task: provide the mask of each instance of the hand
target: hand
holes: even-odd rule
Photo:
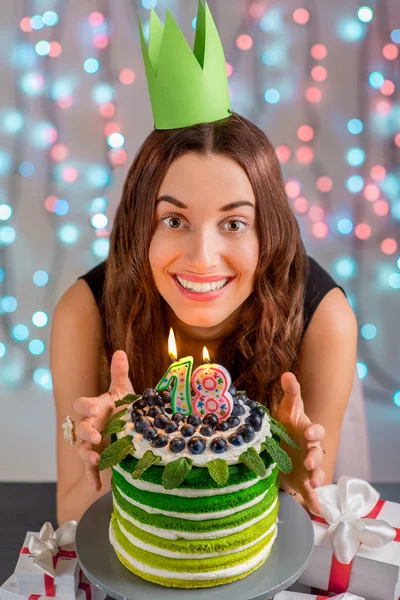
[[[115,407],[115,402],[129,393],[134,393],[133,388],[128,376],[129,370],[129,365],[126,353],[120,349],[113,353],[111,364],[111,383],[108,391],[95,398],[79,397],[74,404],[74,411],[83,416],[76,429],[77,441],[80,441],[78,453],[85,465],[85,474],[95,491],[101,491],[101,481],[98,466],[100,454],[94,451],[94,446],[100,444],[102,440],[100,432],[104,429],[106,423],[112,414],[122,409]],[[100,451],[105,448],[104,444]]]
[[[281,383],[284,393],[284,397],[275,414],[273,415],[275,419],[283,424],[291,438],[300,446],[300,451],[292,448],[282,441],[281,444],[292,460],[293,468],[290,474],[280,473],[281,488],[290,492],[295,491],[300,493],[307,507],[316,515],[320,515],[322,510],[315,489],[323,484],[326,474],[320,466],[324,456],[321,443],[325,436],[325,430],[323,426],[318,424],[313,424],[304,412],[304,405],[301,395],[300,385],[293,373],[287,372],[281,376]]]

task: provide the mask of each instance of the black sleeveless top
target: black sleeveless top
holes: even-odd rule
[[[308,256],[310,265],[309,275],[306,286],[304,301],[304,313],[305,317],[304,328],[305,332],[318,306],[326,294],[333,288],[338,287],[346,295],[344,289],[336,284],[332,277],[312,258]],[[105,260],[104,261],[77,279],[84,279],[90,288],[99,307],[102,297],[105,278]]]

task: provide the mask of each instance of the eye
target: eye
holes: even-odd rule
[[[169,229],[179,230],[180,229],[187,228],[187,225],[180,216],[173,214],[166,214],[168,215],[164,215],[158,220],[161,222]]]
[[[245,219],[235,218],[229,220],[223,224],[223,230],[228,231],[234,233],[244,233],[247,229],[249,225],[249,224]]]

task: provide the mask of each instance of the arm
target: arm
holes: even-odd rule
[[[305,413],[313,423],[321,424],[325,429],[326,435],[321,445],[326,452],[321,467],[325,472],[325,484],[331,484],[333,480],[342,422],[351,392],[356,367],[357,345],[357,322],[353,310],[341,290],[334,288],[324,297],[313,316],[305,334],[300,355],[298,380],[300,384]]]
[[[73,407],[75,400],[80,396],[97,397],[100,393],[100,362],[104,338],[103,327],[99,311],[91,291],[85,281],[79,280],[68,289],[58,302],[53,315],[51,336],[50,359],[56,409],[57,461],[57,518],[59,525],[70,519],[79,520],[87,508],[98,498],[111,489],[111,477],[109,471],[101,472],[102,487],[100,492],[94,491],[85,475],[85,465],[77,453],[78,444],[73,447],[64,441],[62,425],[68,414],[78,425],[81,417],[74,412]],[[101,445],[94,447],[97,453],[102,451]],[[103,447],[108,443],[103,441]]]

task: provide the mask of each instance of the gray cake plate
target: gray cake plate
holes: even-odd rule
[[[137,576],[124,567],[117,557],[108,537],[109,525],[112,509],[112,492],[110,491],[90,506],[79,522],[76,532],[76,550],[78,559],[83,571],[90,581],[108,595],[117,600],[266,600],[292,585],[307,567],[314,547],[314,532],[311,520],[305,509],[286,492],[279,491],[280,506],[279,511],[278,535],[270,554],[263,566],[245,578],[236,582],[211,588],[195,589],[181,589],[164,587],[147,581]]]

